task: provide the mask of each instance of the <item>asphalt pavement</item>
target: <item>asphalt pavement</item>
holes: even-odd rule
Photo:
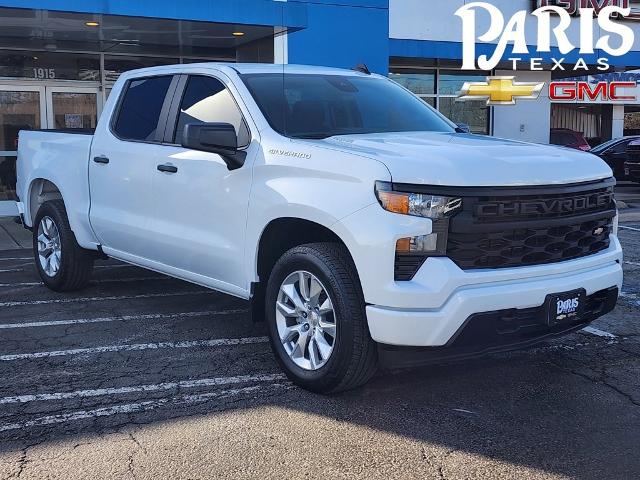
[[[585,330],[527,351],[410,371],[380,374],[365,388],[329,397],[315,395],[292,386],[279,371],[266,341],[264,326],[249,321],[246,302],[111,260],[98,262],[92,285],[82,292],[58,295],[40,285],[29,249],[0,251],[0,479],[19,478],[103,479],[108,478],[212,478],[515,479],[640,479],[640,223],[627,223],[619,233],[626,250],[624,291],[616,310]]]

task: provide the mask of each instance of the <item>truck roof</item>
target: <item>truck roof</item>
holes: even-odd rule
[[[272,73],[309,74],[341,75],[354,76],[366,76],[366,74],[353,70],[321,66],[289,64],[242,63],[204,62],[202,63],[192,63],[186,64],[166,65],[133,70],[125,72],[126,77],[135,77],[141,75],[146,75],[153,74],[157,72],[177,71],[184,70],[188,67],[210,68],[216,70],[232,69],[241,74]]]

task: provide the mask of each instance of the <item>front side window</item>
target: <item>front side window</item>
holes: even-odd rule
[[[195,123],[228,123],[234,126],[238,139],[238,146],[242,147],[248,145],[250,141],[250,136],[241,112],[228,89],[217,79],[206,76],[190,76],[181,102],[179,115],[175,133],[174,143],[179,144],[181,143],[185,125]]]
[[[124,97],[121,104],[114,130],[117,136],[124,140],[147,141],[156,141],[156,134],[163,104],[172,80],[172,76],[161,76],[149,78],[132,80],[128,84]]]
[[[339,75],[263,73],[241,75],[244,81],[272,128],[283,135],[295,138],[325,138],[336,135],[400,132],[416,132],[420,131],[453,132],[454,128],[446,119],[430,108],[422,101],[391,81],[373,77]]]

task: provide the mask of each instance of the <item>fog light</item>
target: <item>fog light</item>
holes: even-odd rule
[[[426,253],[426,254],[435,252],[438,248],[438,233],[432,233],[432,234],[414,237],[399,239],[396,243],[396,252],[400,254],[414,254]]]

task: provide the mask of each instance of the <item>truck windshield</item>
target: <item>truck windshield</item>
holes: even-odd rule
[[[420,131],[443,132],[455,132],[455,127],[431,107],[391,81],[373,77],[336,75],[259,73],[242,75],[243,80],[272,128],[282,135],[295,138],[325,138],[337,135]]]

